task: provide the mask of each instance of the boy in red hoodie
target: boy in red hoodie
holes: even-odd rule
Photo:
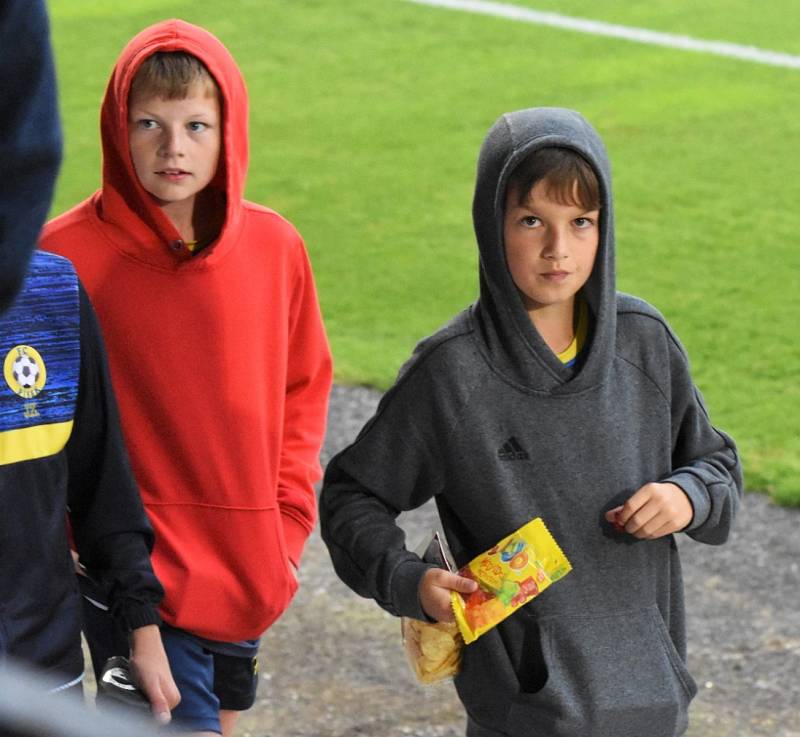
[[[172,718],[188,731],[231,734],[238,711],[249,708],[255,698],[257,640],[287,607],[297,587],[296,568],[317,515],[313,485],[320,475],[318,455],[323,439],[332,368],[310,266],[302,240],[294,227],[275,212],[242,199],[248,151],[246,87],[235,62],[223,45],[206,30],[173,19],[147,28],[129,42],[116,64],[102,105],[103,185],[96,194],[45,226],[42,247],[71,258],[91,297],[104,331],[125,434],[142,497],[157,536],[152,563],[167,592],[161,608],[164,641],[182,701]]]

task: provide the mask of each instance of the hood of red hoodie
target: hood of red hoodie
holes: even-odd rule
[[[183,21],[174,19],[151,25],[131,39],[119,56],[108,84],[101,108],[101,132],[103,155],[103,185],[95,200],[96,213],[103,221],[116,227],[106,230],[117,247],[133,258],[159,268],[191,270],[208,267],[223,258],[236,241],[242,221],[243,195],[248,159],[248,104],[245,84],[236,62],[222,43],[208,31]],[[216,241],[196,255],[192,255],[183,242],[178,231],[152,197],[141,185],[135,173],[128,141],[128,97],[132,81],[142,62],[155,52],[183,51],[193,55],[203,62],[217,83],[222,97],[222,145],[217,174],[209,185],[218,191],[226,209],[222,230]]]

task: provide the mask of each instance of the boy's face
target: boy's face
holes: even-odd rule
[[[556,305],[572,306],[574,296],[590,277],[599,243],[599,210],[586,211],[579,205],[565,205],[549,198],[545,181],[538,181],[520,205],[517,191],[508,191],[506,198],[506,209],[504,219],[504,236],[506,259],[513,280],[529,313],[541,308]]]
[[[216,173],[221,145],[221,111],[217,95],[206,96],[201,85],[194,85],[185,99],[165,99],[160,97],[133,95],[129,102],[128,136],[131,156],[136,174],[141,184],[164,208],[180,203],[184,206],[193,205],[195,196],[207,186]]]

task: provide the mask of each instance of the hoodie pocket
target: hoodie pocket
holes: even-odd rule
[[[161,607],[167,623],[209,639],[228,642],[258,638],[287,608],[298,586],[290,565],[285,546],[282,517],[277,506],[258,509],[235,509],[211,506],[170,504],[166,505],[148,505],[147,510],[156,533],[156,544],[153,556],[154,566],[166,592]]]
[[[540,734],[550,737],[573,737],[577,735],[597,737],[675,737],[683,733],[688,725],[688,705],[697,689],[670,637],[658,608],[654,605],[648,608],[598,616],[551,618],[538,622],[542,658],[547,669],[547,678],[542,688],[535,692],[521,691],[513,701],[509,713],[507,731],[510,736]]]

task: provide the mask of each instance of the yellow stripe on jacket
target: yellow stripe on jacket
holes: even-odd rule
[[[56,454],[64,448],[72,432],[73,420],[64,422],[33,426],[0,432],[0,465],[4,465],[41,458]]]

